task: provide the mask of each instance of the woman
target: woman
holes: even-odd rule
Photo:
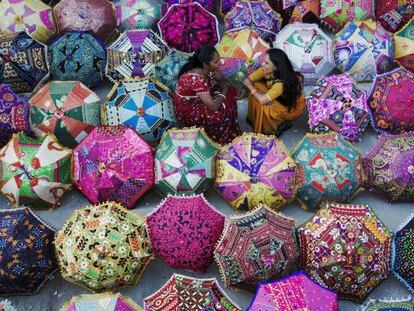
[[[180,71],[176,89],[174,96],[174,104],[177,120],[181,125],[203,127],[207,134],[216,142],[220,144],[226,144],[230,142],[241,133],[237,120],[237,112],[236,91],[233,87],[229,87],[220,74],[217,73],[220,58],[218,53],[213,47],[207,46],[203,46],[190,58],[188,62]]]
[[[273,134],[280,135],[281,131],[285,129],[288,122],[296,119],[300,117],[304,111],[305,105],[302,83],[302,78],[301,74],[294,71],[291,63],[286,54],[281,49],[268,49],[261,67],[244,80],[244,85],[250,90],[247,121],[253,125],[254,133]]]

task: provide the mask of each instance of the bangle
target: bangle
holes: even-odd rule
[[[252,95],[255,95],[257,93],[257,89],[255,87],[254,89],[250,91],[251,96]]]
[[[218,93],[217,96],[222,96],[224,99],[225,101],[226,97],[224,94],[220,93]]]

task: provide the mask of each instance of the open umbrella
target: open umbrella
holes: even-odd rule
[[[319,23],[320,5],[320,0],[268,0],[268,2],[272,8],[276,11],[280,13],[283,19],[283,27],[289,23],[299,22],[308,23]]]
[[[410,311],[414,310],[414,302],[413,297],[409,296],[404,298],[389,298],[371,299],[366,303],[362,306],[361,311]]]
[[[163,13],[164,16],[165,14],[168,9],[168,7],[172,6],[174,4],[185,4],[190,3],[197,2],[204,8],[214,14],[216,10],[216,1],[214,0],[164,0]]]
[[[220,0],[220,8],[219,8],[221,16],[224,17],[230,11],[231,11],[237,2],[237,0]]]
[[[114,294],[110,293],[101,293],[103,294],[81,295],[77,296],[73,296],[70,300],[64,304],[60,311],[86,311],[97,310],[114,311],[142,311],[142,309],[131,299],[119,293]]]
[[[376,0],[376,6],[375,4],[376,12],[376,18],[380,21],[384,28],[391,32],[395,32],[401,29],[414,15],[414,2],[411,0]]]
[[[160,0],[118,0],[114,1],[117,23],[119,25],[124,29],[128,29],[151,28],[161,17],[161,6],[162,4]]]
[[[133,128],[147,141],[158,141],[167,130],[175,125],[175,116],[173,106],[172,98],[166,87],[155,80],[147,78],[142,79],[126,80],[116,83],[108,95],[105,103],[102,107],[102,123],[106,125],[127,125]]]
[[[138,199],[151,188],[154,182],[154,159],[151,147],[131,128],[124,126],[101,126],[95,128],[74,150],[73,177],[73,181],[75,185],[93,204],[105,201],[116,201],[124,205],[129,208],[132,208]]]
[[[412,18],[403,28],[394,34],[395,48],[395,59],[399,64],[414,73],[414,18]]]

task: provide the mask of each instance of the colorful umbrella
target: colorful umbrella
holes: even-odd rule
[[[218,265],[225,285],[252,291],[255,290],[257,283],[266,281],[288,275],[295,270],[299,257],[299,249],[296,241],[295,232],[295,220],[274,212],[263,205],[253,211],[247,214],[226,219],[225,227],[223,234],[214,251],[215,258]]]
[[[414,74],[400,66],[399,68],[376,77],[368,100],[368,106],[372,117],[373,127],[379,131],[396,134],[414,130],[414,98],[412,93],[414,88]]]
[[[118,0],[114,1],[117,24],[121,26],[124,29],[128,29],[151,28],[161,17],[161,6],[162,4],[160,0]]]
[[[216,17],[205,9],[197,2],[182,4],[175,4],[169,7],[168,11],[158,23],[159,30],[163,39],[166,41],[170,48],[174,48],[181,51],[190,53],[195,51],[205,44],[214,46],[219,42],[220,38],[218,30],[218,22]]]
[[[272,283],[263,283],[258,286],[255,296],[252,301],[248,311],[296,311],[301,310],[324,311],[339,311],[338,300],[336,293],[332,292],[316,283],[301,271],[288,277]]]
[[[414,73],[414,17],[400,30],[394,34],[395,48],[395,59],[399,64]]]
[[[110,293],[105,293],[101,294],[84,295],[74,296],[67,302],[64,305],[59,311],[89,311],[93,310],[100,311],[98,310],[107,311],[142,311],[142,309],[131,299],[119,293],[114,294]]]
[[[309,125],[311,130],[319,133],[333,130],[349,141],[356,142],[360,140],[361,133],[366,129],[370,119],[367,104],[367,95],[358,86],[348,73],[340,75],[336,75],[325,77],[319,79],[316,86],[309,97],[305,98],[309,114]]]
[[[70,170],[72,157],[72,151],[61,146],[57,141],[54,136],[48,135],[35,139],[27,136],[21,132],[14,134],[9,143],[0,150],[0,192],[6,196],[14,207],[21,205],[26,205],[35,208],[53,208],[58,206],[62,197],[66,191],[70,189],[72,185]]]
[[[360,301],[364,299],[378,284],[388,276],[392,234],[367,205],[348,205],[332,203],[328,203],[319,210],[314,217],[301,226],[298,230],[302,254],[301,258],[302,266],[309,275],[320,284],[337,292],[342,298]]]
[[[215,278],[205,279],[193,278],[186,276],[177,274],[173,274],[172,276],[158,291],[144,299],[144,310],[149,311],[161,311],[165,310],[176,311],[186,310],[199,311],[205,310],[218,311],[241,311],[241,309],[227,297],[220,287],[216,279]]]
[[[132,208],[138,199],[151,188],[154,182],[154,159],[151,147],[131,128],[124,126],[101,126],[95,128],[74,150],[73,177],[73,181],[75,185],[93,204],[105,201],[116,201],[124,205],[129,208]]]
[[[202,194],[193,196],[169,196],[159,205],[157,209],[146,217],[146,221],[154,254],[162,259],[169,265],[178,269],[184,269],[204,273],[213,261],[213,254],[214,248],[222,233],[225,219],[223,215],[207,202]]]
[[[149,262],[154,258],[152,253],[144,219],[113,202],[108,202],[98,205],[91,206],[81,209],[77,209],[68,219],[66,223],[57,234],[55,240],[56,253],[63,278],[95,292],[136,285]]]
[[[414,2],[411,0],[376,0],[376,18],[380,21],[384,28],[391,32],[395,32],[401,29],[414,15]]]
[[[144,30],[136,30],[126,31],[114,42],[108,47],[108,57],[106,69],[106,74],[109,80],[116,82],[128,78],[149,76],[153,75],[155,65],[163,59],[168,53],[169,49],[167,45],[157,34],[150,30],[142,29]]]
[[[278,209],[287,204],[292,200],[295,194],[294,183],[295,169],[295,163],[284,146],[283,142],[271,136],[260,135],[251,133],[245,133],[237,138],[230,144],[224,147],[217,157],[216,165],[217,171],[215,188],[236,210],[250,210],[262,203],[273,209]]]
[[[391,34],[384,30],[381,24],[370,21],[362,22],[349,22],[340,32],[336,34],[335,41],[335,49],[334,54],[336,67],[343,72],[349,72],[357,82],[363,82],[372,81],[376,74],[380,74],[386,72],[390,67],[394,58],[394,41]]]
[[[2,295],[10,295],[33,294],[37,293],[51,275],[58,267],[55,257],[53,243],[55,233],[54,229],[46,224],[28,208],[20,208],[12,210],[0,210],[0,256],[1,260],[0,277],[0,291]]]
[[[198,2],[202,7],[211,12],[214,14],[216,10],[216,2],[213,0],[164,0],[163,13],[164,16],[165,14],[168,9],[168,7],[172,6],[174,4],[186,4],[196,2]]]
[[[168,91],[168,89],[157,81],[149,78],[144,79],[124,80],[115,84],[113,88],[108,95],[106,102],[102,108],[102,123],[106,125],[127,125],[133,128],[147,141],[158,141],[167,130],[175,125],[175,116],[173,106],[172,98]]]
[[[370,299],[361,309],[361,311],[410,311],[414,310],[414,300],[409,296],[404,298],[390,298]]]
[[[283,19],[283,27],[289,23],[299,22],[308,23],[319,23],[320,4],[320,0],[268,0],[271,7],[276,11],[280,13]]]
[[[197,194],[206,192],[213,186],[215,174],[215,163],[219,148],[206,134],[203,129],[197,128],[189,128],[185,129],[170,129],[162,138],[156,150],[155,157],[155,188],[161,193],[165,195],[170,194]]]
[[[310,24],[297,23],[293,24],[289,24],[280,31],[274,43],[274,47],[281,49],[287,54],[295,70],[299,71],[304,75],[304,84],[315,84],[320,77],[328,75],[332,71],[335,66],[333,52],[333,41],[315,24]]]
[[[220,0],[220,13],[222,16],[223,17],[230,11],[231,11],[237,2],[237,0]]]

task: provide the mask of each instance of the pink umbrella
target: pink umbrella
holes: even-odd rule
[[[164,0],[163,13],[164,15],[170,5],[177,4],[184,4],[189,3],[196,2],[200,3],[202,7],[211,12],[214,14],[214,13],[216,9],[216,5],[215,0]]]

